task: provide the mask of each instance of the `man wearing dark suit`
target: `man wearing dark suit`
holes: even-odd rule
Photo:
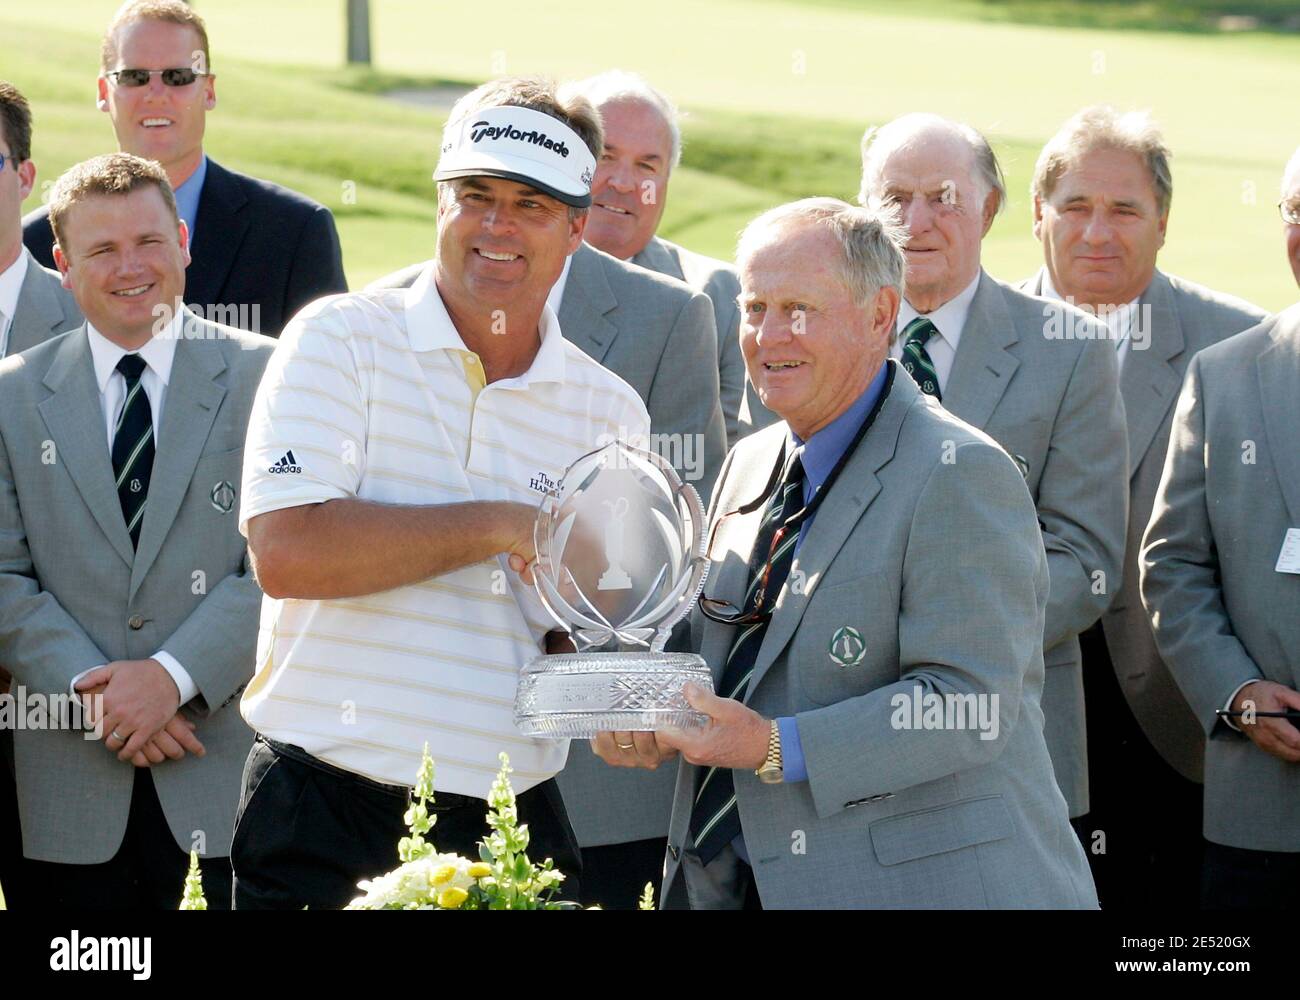
[[[180,215],[191,232],[192,262],[187,271],[184,298],[191,309],[213,321],[276,337],[295,312],[316,298],[347,290],[337,232],[329,210],[304,196],[271,183],[231,171],[206,157],[203,147],[206,113],[216,107],[215,76],[211,70],[204,20],[180,0],[139,0],[120,9],[105,34],[98,85],[98,107],[110,115],[120,149],[161,163],[173,187]],[[53,238],[45,206],[25,218],[25,243],[42,266],[53,267]]]
[[[36,168],[30,157],[32,119],[29,104],[16,87],[0,80],[0,355],[17,354],[79,324],[82,318],[71,295],[62,287],[59,275],[36,264],[22,244],[21,205],[35,184]],[[22,894],[18,885],[22,856],[13,773],[12,732],[0,728],[0,885],[4,890],[8,908],[22,907]],[[0,664],[0,694],[9,690],[11,679],[7,670]]]
[[[1129,515],[1122,580],[1114,601],[1100,622],[1081,637],[1087,707],[1090,784],[1095,790],[1087,829],[1103,833],[1105,850],[1088,852],[1104,908],[1145,906],[1154,898],[1189,910],[1197,906],[1205,732],[1161,657],[1138,592],[1138,555],[1164,464],[1178,389],[1195,353],[1261,321],[1263,311],[1244,301],[1161,272],[1155,265],[1166,229],[1172,192],[1169,152],[1155,124],[1143,113],[1120,114],[1108,107],[1090,107],[1073,116],[1043,148],[1034,175],[1034,231],[1044,247],[1044,268],[1020,286],[1026,292],[1079,305],[1105,321],[1115,344],[1127,424]]]
[[[864,137],[862,200],[871,205],[896,206],[909,231],[905,293],[892,352],[923,388],[956,416],[990,435],[1014,458],[1036,503],[1051,579],[1043,640],[1046,673],[1043,692],[1044,733],[1057,779],[1074,818],[1088,812],[1085,724],[1079,634],[1095,623],[1110,602],[1121,569],[1127,500],[1125,424],[1117,383],[1115,351],[1097,322],[1074,308],[1028,296],[992,279],[980,267],[981,242],[1005,196],[998,162],[985,139],[972,128],[929,115],[907,115]]]
[[[85,162],[67,172],[52,189],[51,212],[58,239],[57,263],[88,322],[0,364],[0,657],[26,691],[50,699],[77,693],[100,726],[97,734],[64,727],[16,730],[14,749],[27,885],[41,906],[107,908],[175,908],[191,850],[199,852],[209,906],[228,908],[231,891],[229,851],[242,767],[253,737],[232,701],[253,673],[259,591],[234,517],[244,437],[252,399],[275,342],[174,310],[184,282],[186,236],[165,173],[153,162],[119,152]]]

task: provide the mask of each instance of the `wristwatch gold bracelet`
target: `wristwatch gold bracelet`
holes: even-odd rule
[[[774,718],[771,723],[767,757],[763,763],[755,772],[760,781],[767,783],[781,783],[784,777],[780,733],[778,722]]]

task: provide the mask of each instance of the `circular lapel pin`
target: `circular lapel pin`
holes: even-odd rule
[[[865,642],[860,632],[853,627],[845,626],[838,629],[831,638],[828,650],[830,657],[838,666],[845,667],[855,665],[862,661],[865,651]]]
[[[227,514],[234,508],[236,493],[234,486],[228,481],[221,481],[214,485],[210,494],[212,506],[220,513]]]

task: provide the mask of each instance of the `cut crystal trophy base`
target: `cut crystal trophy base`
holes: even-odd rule
[[[687,728],[706,725],[709,717],[690,708],[681,689],[689,681],[713,692],[712,676],[704,660],[696,654],[639,652],[592,652],[542,656],[531,661],[520,674],[515,710],[515,723],[523,735],[558,738],[590,738],[600,732],[651,731],[667,727]]]

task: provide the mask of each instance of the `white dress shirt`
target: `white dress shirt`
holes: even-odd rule
[[[19,296],[28,271],[28,252],[24,249],[19,252],[17,260],[0,274],[0,358],[7,352],[9,331],[16,313]]]
[[[154,431],[155,448],[158,447],[162,409],[173,363],[181,318],[177,316],[169,326],[136,352],[130,352],[108,340],[87,322],[87,331],[105,424],[107,446],[111,455],[114,432],[126,395],[126,379],[116,368],[121,358],[129,353],[138,353],[147,366],[141,376],[141,382],[151,408]],[[183,705],[198,694],[198,688],[184,667],[168,652],[160,650],[152,657],[164,667],[175,682]],[[73,687],[88,670],[73,679]]]
[[[1104,322],[1110,332],[1110,337],[1116,347],[1118,367],[1122,370],[1132,339],[1131,334],[1139,307],[1139,299],[1135,298],[1131,302],[1118,306],[1104,309],[1103,314],[1096,317]],[[1060,301],[1067,301],[1055,288],[1051,280],[1050,273],[1043,271],[1042,296]]]
[[[569,255],[566,259],[561,273],[548,295],[546,303],[558,318],[560,307],[570,270],[573,256]]]
[[[896,333],[890,352],[891,358],[902,359],[903,332],[909,323],[919,315],[923,315],[932,322],[938,331],[925,346],[937,376],[941,393],[945,392],[959,343],[980,278],[979,272],[973,281],[957,295],[928,314],[921,314],[904,298],[900,304]]]

